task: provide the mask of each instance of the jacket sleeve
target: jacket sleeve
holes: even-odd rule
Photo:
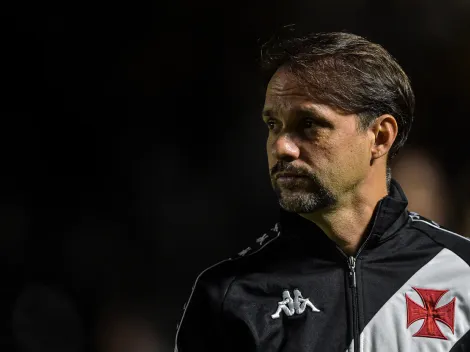
[[[223,330],[222,311],[222,306],[226,289],[219,283],[212,283],[203,277],[199,277],[196,281],[191,294],[187,302],[180,322],[177,331],[175,345],[175,352],[197,352],[201,351],[208,352],[223,351],[223,343],[222,334]]]

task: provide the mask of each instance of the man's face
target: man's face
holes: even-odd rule
[[[373,136],[369,130],[363,131],[359,129],[359,120],[357,115],[345,115],[328,106],[314,103],[305,90],[286,69],[281,68],[272,77],[267,89],[263,117],[269,129],[267,144],[268,161],[272,185],[279,198],[280,205],[285,210],[298,213],[310,213],[337,205],[364,180],[370,167]]]

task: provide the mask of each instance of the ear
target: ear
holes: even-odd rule
[[[369,129],[373,136],[373,141],[371,151],[371,161],[382,157],[387,155],[395,140],[398,132],[398,126],[396,120],[393,116],[388,114],[385,114],[378,117],[371,125]]]

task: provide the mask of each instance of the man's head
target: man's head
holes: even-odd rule
[[[407,76],[390,54],[381,47],[358,36],[346,33],[321,33],[276,43],[264,50],[263,63],[269,74],[269,82],[267,87],[263,118],[269,129],[267,144],[268,159],[273,187],[279,197],[281,206],[286,210],[299,213],[311,213],[327,207],[332,207],[366,180],[383,176],[383,182],[389,181],[388,163],[405,143],[411,127],[414,107],[414,96]]]

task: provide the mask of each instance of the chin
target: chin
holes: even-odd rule
[[[279,203],[282,209],[289,212],[298,213],[311,213],[316,211],[322,208],[318,201],[313,197],[304,194],[303,196],[284,196],[279,198]]]
[[[309,192],[305,190],[293,190],[282,188],[277,188],[276,190],[281,208],[288,212],[303,213],[312,213],[330,207],[336,203],[335,197],[324,189],[323,192]]]

